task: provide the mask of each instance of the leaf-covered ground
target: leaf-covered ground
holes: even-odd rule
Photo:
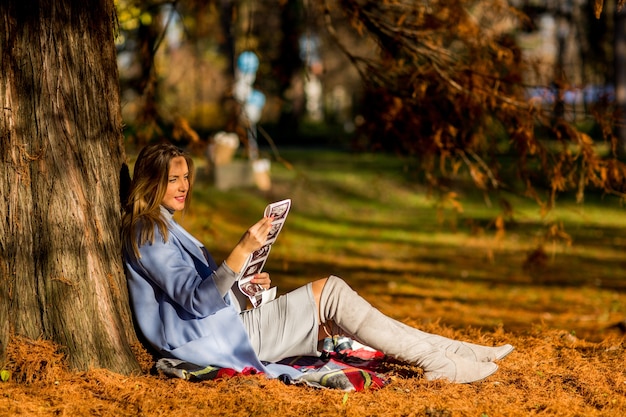
[[[511,334],[504,331],[465,334],[457,331],[454,335],[473,340],[508,342],[516,346],[517,350],[500,363],[500,370],[483,382],[464,385],[426,381],[416,372],[414,377],[395,376],[389,386],[375,391],[344,393],[340,391],[291,386],[259,376],[236,377],[224,380],[195,383],[148,374],[127,377],[100,368],[82,372],[68,372],[50,343],[21,341],[11,347],[14,373],[9,381],[1,384],[0,416],[162,416],[185,415],[246,416],[277,415],[418,416],[516,416],[539,415],[568,416],[618,416],[626,410],[626,376],[624,372],[625,347],[623,338],[608,338],[600,343],[584,342],[566,332],[555,330],[538,330],[522,334]],[[433,326],[429,329],[450,334],[449,330]]]
[[[319,154],[294,162],[295,169],[273,166],[273,190],[266,194],[250,189],[217,191],[200,178],[194,197],[194,210],[180,221],[206,244],[219,260],[234,244],[245,228],[258,218],[267,202],[289,197],[293,200],[292,211],[266,265],[281,293],[333,272],[342,277],[384,313],[433,333],[486,344],[512,343],[517,349],[500,363],[500,370],[483,382],[463,385],[423,380],[417,368],[394,369],[392,382],[381,390],[352,393],[292,386],[256,375],[193,384],[152,373],[150,358],[137,347],[144,369],[143,375],[123,376],[100,368],[82,372],[68,370],[58,349],[49,342],[15,338],[8,347],[9,361],[1,367],[11,372],[7,382],[0,382],[0,415],[50,416],[293,415],[400,416],[620,416],[626,411],[626,343],[624,332],[615,325],[626,318],[626,266],[623,255],[626,244],[626,220],[621,205],[589,196],[584,207],[564,200],[549,215],[539,216],[535,206],[516,201],[513,213],[506,216],[504,228],[494,227],[500,209],[457,189],[462,208],[456,206],[454,195],[436,199],[397,176],[396,161]]]

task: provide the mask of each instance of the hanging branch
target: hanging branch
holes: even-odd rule
[[[523,56],[511,34],[497,26],[501,22],[509,22],[510,31],[527,18],[503,1],[451,0],[444,2],[417,2],[406,0],[383,2],[372,0],[325,0],[323,7],[325,25],[332,39],[354,66],[365,83],[367,96],[375,105],[365,105],[361,134],[370,138],[371,146],[395,151],[412,157],[421,162],[429,177],[436,174],[431,159],[437,155],[444,159],[461,159],[472,176],[481,172],[488,177],[493,189],[514,189],[513,184],[505,184],[497,165],[486,161],[496,161],[498,148],[507,147],[517,155],[518,176],[510,179],[526,187],[524,194],[538,198],[534,185],[549,183],[548,198],[553,200],[558,192],[574,190],[582,197],[583,185],[592,185],[612,194],[623,196],[626,191],[626,169],[624,163],[615,159],[613,154],[607,159],[598,154],[593,140],[584,143],[576,127],[555,116],[550,108],[540,106],[526,97],[525,75],[534,68]],[[357,55],[340,40],[333,26],[333,12],[340,12],[350,21],[356,36],[377,46],[376,53],[365,57]],[[536,126],[541,126],[560,147],[547,146],[543,137],[537,135]],[[494,126],[500,126],[506,134],[497,140],[494,135]],[[604,139],[614,141],[611,130],[604,128]],[[445,164],[439,164],[439,175],[446,176]],[[595,114],[602,125],[607,115]],[[576,146],[579,152],[569,154],[571,146]],[[481,185],[482,179],[474,177],[476,183]]]

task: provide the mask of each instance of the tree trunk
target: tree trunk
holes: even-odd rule
[[[53,340],[64,347],[70,366],[75,369],[102,367],[118,372],[127,373],[139,368],[130,346],[136,339],[132,324],[121,257],[120,227],[120,174],[125,168],[117,68],[113,35],[115,16],[113,0],[88,1],[80,0],[3,0],[0,4],[0,95],[2,115],[0,119],[0,197],[4,203],[0,207],[0,363],[12,334]]]

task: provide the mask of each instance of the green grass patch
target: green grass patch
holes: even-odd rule
[[[558,200],[555,208],[544,217],[535,202],[512,195],[504,195],[513,205],[513,215],[506,217],[504,230],[499,233],[493,220],[503,212],[497,201],[489,202],[472,188],[456,188],[462,210],[442,201],[436,194],[409,180],[409,167],[401,160],[391,156],[308,149],[304,150],[281,150],[281,155],[290,165],[272,162],[272,190],[266,194],[251,187],[220,192],[202,178],[196,185],[192,212],[181,222],[207,245],[219,260],[229,252],[246,229],[259,219],[267,203],[285,198],[292,198],[292,208],[285,227],[273,248],[266,269],[283,292],[333,273],[341,276],[365,294],[372,294],[381,306],[389,302],[397,315],[428,321],[429,314],[421,309],[434,303],[451,313],[438,312],[437,316],[452,326],[492,327],[503,323],[513,328],[524,328],[559,317],[552,325],[589,334],[626,313],[623,291],[626,287],[626,263],[623,256],[626,245],[626,217],[618,200],[591,194],[582,205],[566,196]],[[561,314],[574,303],[578,303],[578,314],[587,318],[583,324],[572,315]],[[399,307],[394,300],[413,300]]]

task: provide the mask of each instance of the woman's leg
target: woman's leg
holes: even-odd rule
[[[305,355],[310,356],[317,355],[318,351],[319,303],[315,300],[311,284],[307,284],[256,308],[243,311],[240,316],[254,350],[261,361],[275,362],[288,357]]]
[[[423,340],[435,346],[451,352],[468,359],[481,362],[486,362],[503,359],[514,350],[513,346],[509,344],[493,347],[486,346],[455,340],[438,335],[432,334],[406,325],[403,323],[397,322],[408,331],[412,331]],[[318,322],[320,322],[319,341],[329,336],[334,336],[332,329],[335,323],[322,323],[318,315]],[[320,301],[321,293],[327,281],[327,278],[313,282],[312,287],[315,300],[319,307]]]
[[[475,344],[463,341],[459,341],[442,336],[425,332],[415,328],[408,326],[403,323],[399,323],[410,331],[415,332],[421,336],[423,340],[445,350],[456,354],[465,358],[479,362],[491,362],[496,360],[500,360],[509,355],[514,349],[513,345],[507,344],[493,347]]]
[[[319,308],[319,322],[322,327],[324,323],[331,321],[344,330],[352,337],[358,341],[399,359],[422,367],[428,380],[443,378],[462,383],[477,381],[485,378],[497,370],[497,365],[489,362],[476,362],[462,357],[423,340],[431,335],[414,329],[384,315],[356,293],[340,278],[332,276],[327,279],[314,282],[312,286],[315,300]],[[322,338],[323,331],[319,331]]]
[[[320,315],[320,310],[319,308],[322,291],[327,281],[327,278],[312,281],[311,286],[315,302],[317,306],[317,322],[320,323],[318,333],[318,341],[320,341],[327,337],[335,336],[332,334],[330,334],[329,330],[330,326],[325,326],[325,323],[322,322]]]

